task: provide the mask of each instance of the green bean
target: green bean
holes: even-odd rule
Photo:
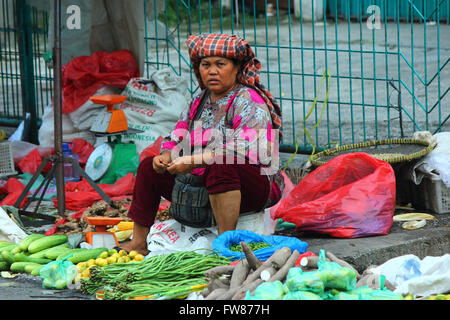
[[[82,291],[92,294],[102,286],[110,286],[114,293],[105,294],[104,299],[128,299],[132,297],[167,293],[174,290],[184,290],[188,286],[196,285],[205,283],[204,276],[204,272],[212,267],[230,263],[229,259],[219,255],[211,250],[211,254],[206,255],[199,253],[194,250],[153,256],[137,263],[112,264],[104,267],[95,267],[88,280],[83,279],[82,286]]]
[[[271,245],[265,242],[251,242],[247,244],[249,245],[249,246],[252,251],[258,250],[263,248],[270,247]],[[241,252],[242,250],[241,245],[239,244],[234,244],[230,246],[230,250],[232,251]]]

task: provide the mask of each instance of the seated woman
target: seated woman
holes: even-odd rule
[[[134,222],[133,239],[122,247],[127,251],[135,250],[143,254],[148,254],[146,238],[155,219],[161,196],[170,201],[176,175],[190,173],[201,177],[208,194],[219,234],[236,228],[240,213],[258,211],[276,204],[279,200],[284,187],[283,180],[278,164],[278,140],[281,135],[281,110],[274,98],[261,84],[259,78],[260,63],[247,42],[235,36],[219,34],[190,36],[187,42],[192,65],[202,91],[192,100],[187,109],[183,111],[175,128],[162,146],[161,155],[145,158],[138,168],[132,202],[128,215]],[[180,146],[187,143],[190,148],[181,148],[183,153],[180,157]]]

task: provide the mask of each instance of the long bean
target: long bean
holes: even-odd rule
[[[229,264],[231,260],[216,253],[205,255],[195,251],[188,251],[171,253],[166,255],[157,255],[146,259],[141,262],[131,263],[118,263],[109,265],[102,267],[94,267],[91,271],[90,279],[82,279],[81,291],[90,294],[94,294],[100,287],[109,287],[111,290],[105,290],[105,299],[127,299],[141,295],[160,295],[173,290],[185,290],[186,286],[200,285],[204,283],[204,272],[212,267],[220,265]]]

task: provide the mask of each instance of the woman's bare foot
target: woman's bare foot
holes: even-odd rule
[[[139,224],[140,223],[134,222],[133,231],[133,236],[131,240],[123,245],[122,244],[122,249],[127,250],[125,251],[129,252],[133,250],[145,256],[150,252],[147,248],[147,236],[149,232],[150,228]]]
[[[136,243],[132,240],[122,245],[121,244],[121,248],[126,251],[129,252],[133,250],[145,256],[149,253],[149,250],[147,248],[147,244],[146,242],[142,244],[143,243]]]

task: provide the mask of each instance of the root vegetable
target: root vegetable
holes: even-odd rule
[[[277,265],[283,265],[286,260],[290,257],[291,253],[291,249],[287,247],[283,247],[275,252],[269,259],[250,275],[247,278],[243,283],[243,285],[246,285],[260,278],[260,275],[262,271],[268,268],[273,266],[273,262]]]
[[[250,267],[247,261],[247,259],[242,259],[236,266],[232,274],[230,281],[230,289],[238,288],[244,281],[247,277],[249,273],[250,269]]]
[[[209,289],[210,288],[206,288],[201,291],[200,292],[201,295],[205,298],[211,293]]]
[[[240,244],[243,251],[245,255],[249,265],[251,269],[256,270],[262,265],[262,263],[255,255],[246,242],[242,241],[241,240]]]
[[[261,272],[260,277],[262,280],[267,281],[277,272],[277,269],[273,266],[270,267],[266,269]]]
[[[317,269],[318,267],[319,256],[312,256],[310,257],[305,257],[301,259],[300,264],[301,268],[304,269]]]
[[[225,265],[221,266],[214,267],[208,270],[203,274],[205,274],[205,278],[209,279],[213,279],[218,278],[222,275],[230,275],[232,274],[234,269],[235,269],[235,266]]]
[[[300,255],[300,253],[296,250],[294,250],[294,251],[284,265],[273,275],[269,278],[268,282],[280,281],[284,281],[289,271],[289,269],[295,266],[295,263]]]
[[[211,292],[205,299],[206,300],[215,300],[220,296],[226,292],[229,291],[227,288],[218,288]]]
[[[217,297],[217,300],[235,300],[242,299],[247,291],[248,289],[251,292],[257,288],[260,284],[264,282],[260,277],[262,272],[265,270],[268,270],[269,274],[275,274],[276,270],[274,266],[279,266],[284,264],[288,260],[291,255],[291,249],[287,247],[283,247],[272,254],[259,268],[252,272],[249,266],[248,267],[248,275],[246,279],[242,283],[240,286],[237,286],[239,281],[237,280],[243,278],[243,274],[238,274],[234,275],[235,271],[245,267],[245,262],[242,262],[242,266],[237,265],[234,272],[230,281],[230,289]],[[242,260],[246,261],[247,259]],[[247,260],[247,264],[249,264]]]
[[[241,286],[239,290],[235,293],[231,299],[234,300],[240,300],[245,297],[246,292],[249,291],[251,292],[257,288],[260,284],[264,282],[262,279],[257,279],[257,280],[253,282],[246,285]]]
[[[228,285],[224,284],[221,280],[217,279],[212,279],[212,280],[208,282],[207,288],[208,288],[210,292],[212,292],[217,289],[221,288],[228,289],[229,287]]]

